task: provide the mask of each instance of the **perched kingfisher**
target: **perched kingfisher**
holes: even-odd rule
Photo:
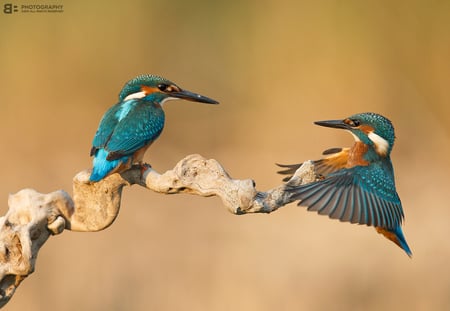
[[[380,233],[403,249],[410,258],[412,253],[403,234],[401,227],[404,216],[400,199],[396,191],[393,168],[390,158],[395,139],[394,128],[391,122],[386,118],[378,114],[368,112],[353,115],[343,120],[318,121],[314,123],[321,126],[348,130],[353,136],[356,143],[350,148],[334,148],[324,151],[325,158],[314,161],[315,173],[320,177],[319,181],[299,186],[286,186],[286,191],[290,193],[293,199],[300,200],[298,205],[307,206],[309,211],[316,211],[320,214],[342,221],[373,226]],[[282,174],[294,174],[301,164],[278,165],[286,169],[278,172]],[[284,181],[290,180],[291,176],[284,179]]]
[[[155,75],[141,75],[125,83],[119,95],[119,102],[108,110],[102,118],[94,138],[90,155],[94,156],[93,163],[93,168],[90,178],[90,182],[96,182],[113,173],[121,172],[131,167],[135,163],[142,165],[142,160],[146,150],[159,136],[163,129],[165,121],[165,115],[162,107],[163,103],[169,100],[181,99],[208,104],[219,104],[215,100],[182,89],[171,81]]]

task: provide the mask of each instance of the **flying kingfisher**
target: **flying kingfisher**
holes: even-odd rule
[[[141,164],[145,152],[152,142],[156,140],[162,132],[165,121],[165,115],[161,105],[168,100],[182,99],[209,104],[219,104],[215,100],[182,89],[171,81],[155,75],[140,75],[126,83],[119,94],[119,102],[108,110],[102,118],[94,138],[90,155],[94,156],[93,163],[93,168],[90,178],[90,182],[96,182],[113,173],[121,172],[131,167],[135,163]]]
[[[286,186],[286,191],[290,193],[295,200],[301,200],[297,205],[307,206],[309,211],[316,211],[320,214],[342,221],[373,226],[380,233],[400,247],[411,257],[412,253],[403,234],[401,227],[404,216],[400,199],[396,191],[393,168],[390,157],[395,138],[393,125],[388,119],[378,114],[369,112],[356,114],[342,120],[318,121],[314,123],[321,126],[348,130],[353,136],[356,143],[350,148],[332,148],[323,152],[324,158],[313,162],[316,173],[319,177],[319,181],[299,186]],[[278,172],[282,174],[294,174],[301,164],[278,165],[286,169]],[[291,175],[283,180],[288,181]]]

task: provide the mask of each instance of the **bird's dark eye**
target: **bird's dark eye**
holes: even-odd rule
[[[157,86],[160,91],[166,91],[168,89],[169,85],[165,84],[160,84]]]
[[[352,126],[356,127],[360,125],[360,121],[358,120],[351,120],[353,121],[353,125]]]
[[[352,126],[356,127],[360,125],[362,123],[357,120],[352,120],[353,123]]]
[[[345,118],[344,123],[352,127],[358,127],[360,125],[360,121],[358,120],[350,119],[346,119]]]

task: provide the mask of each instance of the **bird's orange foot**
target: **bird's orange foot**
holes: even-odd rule
[[[139,164],[140,166],[141,179],[143,177],[145,172],[147,169],[151,169],[151,165],[147,163],[143,163]]]

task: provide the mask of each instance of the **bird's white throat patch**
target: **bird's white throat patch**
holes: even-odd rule
[[[172,97],[168,97],[164,99],[160,102],[161,107],[165,102],[173,100],[178,100],[181,98]]]
[[[376,152],[380,155],[384,156],[387,154],[389,147],[389,143],[385,139],[380,136],[376,134],[373,131],[368,133],[368,137],[374,144]]]
[[[123,101],[126,101],[132,99],[138,99],[142,98],[146,96],[146,93],[143,91],[139,91],[141,92],[138,92],[130,94],[123,99]]]
[[[348,131],[354,138],[356,142],[359,142],[360,141],[359,137],[350,131]]]
[[[127,96],[122,100],[125,101],[133,99],[139,99],[143,98],[148,95],[146,92],[142,91],[139,92],[133,93]],[[172,97],[168,97],[164,99],[158,104],[162,105],[166,102],[172,100],[177,100],[180,98]]]

